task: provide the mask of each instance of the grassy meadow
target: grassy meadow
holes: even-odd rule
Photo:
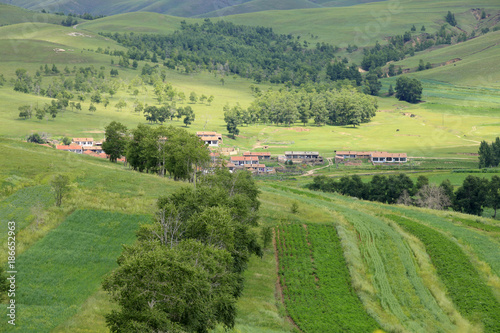
[[[115,306],[100,287],[102,277],[114,268],[123,243],[133,243],[138,224],[152,219],[157,198],[188,184],[148,174],[134,172],[120,164],[22,142],[30,133],[43,132],[56,139],[66,136],[104,138],[104,126],[118,120],[130,128],[147,123],[143,114],[132,111],[135,102],[158,106],[152,86],[141,83],[140,74],[145,62],[140,60],[138,70],[116,66],[120,58],[94,52],[98,49],[126,50],[113,41],[99,36],[98,32],[170,33],[177,29],[184,18],[144,12],[117,15],[78,24],[76,28],[53,25],[63,18],[51,14],[30,20],[33,13],[0,4],[0,59],[0,72],[8,80],[0,89],[0,229],[1,251],[7,251],[5,221],[15,220],[19,276],[18,332],[107,332],[104,316]],[[325,297],[322,287],[334,288],[333,266],[317,271],[329,259],[321,255],[326,252],[338,261],[345,288],[336,289],[344,299],[359,299],[363,310],[384,331],[428,332],[437,327],[442,332],[488,332],[499,316],[475,305],[483,303],[496,310],[500,297],[500,263],[499,222],[452,212],[443,212],[365,202],[332,194],[311,192],[299,188],[312,181],[311,177],[259,178],[261,227],[310,226],[312,241],[300,243],[309,250],[300,254],[308,279],[310,295]],[[255,100],[250,87],[282,89],[283,85],[259,84],[248,79],[227,76],[223,85],[215,74],[206,72],[187,74],[161,67],[174,89],[188,96],[192,92],[214,97],[212,104],[179,102],[177,106],[192,106],[197,117],[188,131],[218,131],[224,135],[224,146],[255,151],[268,151],[277,156],[288,150],[318,151],[325,157],[334,157],[334,150],[375,150],[408,153],[412,161],[402,169],[414,180],[424,174],[435,184],[449,178],[454,186],[460,185],[468,174],[455,169],[476,169],[478,145],[482,140],[493,141],[500,131],[499,30],[457,45],[428,50],[395,64],[413,70],[421,59],[436,66],[432,69],[408,74],[423,80],[423,103],[411,104],[384,95],[391,83],[395,87],[395,78],[383,78],[376,117],[362,126],[318,126],[296,122],[290,127],[262,124],[241,127],[236,139],[228,138],[222,110],[226,104],[247,107]],[[455,12],[460,25],[469,32],[477,23],[466,0],[432,1],[381,1],[349,7],[342,1],[316,1],[327,8],[249,13],[218,18],[241,24],[272,26],[276,32],[300,36],[312,43],[327,42],[343,47],[352,44],[364,47],[415,26],[425,25],[428,33],[438,30],[448,9]],[[19,119],[19,106],[50,103],[52,99],[13,91],[15,70],[24,67],[31,76],[44,64],[55,64],[59,69],[92,66],[102,71],[117,90],[115,95],[102,94],[110,100],[108,107],[96,103],[97,112],[89,112],[90,94],[86,93],[81,112],[68,108],[54,119]],[[237,304],[238,312],[234,332],[262,333],[297,332],[297,327],[309,332],[296,318],[309,310],[303,303],[297,306],[300,311],[285,307],[280,297],[279,272],[281,262],[273,245],[260,258],[252,257],[245,275],[245,289]],[[435,254],[450,262],[455,259],[448,251],[436,252],[431,239],[443,239],[459,253],[470,274],[460,278],[474,280],[481,288],[471,313],[462,303],[464,290],[457,296],[450,274],[463,274],[455,267],[442,271],[443,263],[434,261]],[[357,173],[367,182],[376,173],[396,173],[401,169],[366,166],[354,168],[332,166],[315,172],[335,177]],[[56,173],[70,177],[70,190],[61,207],[55,207],[49,182]],[[495,15],[500,9],[496,0],[481,0],[473,5]],[[42,88],[46,88],[56,76],[43,76]],[[327,247],[325,237],[328,232],[337,247]],[[114,106],[122,99],[128,104],[121,112]],[[109,79],[110,69],[119,69],[118,78]],[[164,124],[184,127],[183,121],[175,120]],[[303,295],[303,290],[289,290],[289,295]],[[261,4],[250,0],[244,10]],[[496,173],[473,173],[488,178]],[[359,59],[362,51],[348,56]],[[291,210],[295,201],[299,211]],[[460,61],[444,64],[458,57]]]

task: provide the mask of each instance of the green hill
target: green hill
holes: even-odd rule
[[[154,12],[176,16],[186,17],[201,16],[222,16],[239,13],[255,12],[269,10],[281,10],[326,7],[350,6],[362,3],[372,2],[377,0],[364,0],[348,1],[344,0],[324,1],[298,0],[289,1],[283,0],[264,1],[262,0],[231,0],[227,1],[211,0],[207,1],[199,0],[178,1],[174,0],[112,0],[106,1],[86,0],[77,2],[68,0],[58,0],[43,2],[31,0],[18,0],[15,5],[34,10],[40,10],[45,9],[51,12],[60,12],[82,14],[86,12],[96,15],[113,15],[123,13],[142,11],[147,12]],[[8,3],[12,3],[12,0],[1,0],[0,2]]]
[[[58,15],[42,13],[24,9],[16,6],[5,4],[0,4],[0,26],[14,24],[19,23],[32,22],[47,23],[60,24],[64,17]],[[80,19],[79,19],[79,21],[85,21]]]

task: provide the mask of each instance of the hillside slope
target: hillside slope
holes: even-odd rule
[[[41,13],[29,10],[24,9],[16,6],[5,4],[0,4],[0,26],[8,25],[12,24],[30,22],[51,23],[56,24],[60,24],[64,17],[57,15],[53,14]],[[82,22],[86,20],[79,19]]]
[[[101,15],[113,15],[123,13],[139,11],[154,12],[185,17],[191,17],[199,15],[217,16],[221,16],[239,13],[257,12],[267,10],[280,10],[337,6],[351,6],[357,4],[383,0],[362,0],[350,1],[342,0],[324,1],[302,0],[275,0],[271,1],[255,0],[210,0],[206,1],[200,0],[189,0],[185,1],[167,0],[110,0],[106,1],[86,0],[81,1],[61,0],[48,0],[44,1],[26,0],[17,0],[15,5],[34,10],[40,10],[45,9],[51,12],[60,12],[82,14],[86,12]],[[12,4],[12,0],[0,0],[0,2]]]

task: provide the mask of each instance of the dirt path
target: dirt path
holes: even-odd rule
[[[332,158],[326,158],[328,162],[328,165],[326,166],[321,167],[314,169],[309,170],[309,171],[302,175],[300,176],[309,176],[313,175],[315,171],[330,167],[331,166],[333,165]]]

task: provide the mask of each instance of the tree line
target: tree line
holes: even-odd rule
[[[258,189],[248,172],[229,173],[225,170],[220,170],[200,178],[195,187],[184,187],[167,196],[158,199],[154,223],[139,227],[137,243],[126,247],[118,260],[119,267],[104,280],[103,287],[118,304],[118,309],[105,316],[110,332],[211,332],[218,324],[228,329],[234,327],[236,314],[236,301],[241,296],[244,280],[243,275],[251,255],[263,256],[263,252],[257,234],[251,229],[258,225]]]
[[[479,168],[497,167],[500,162],[500,138],[496,137],[495,141],[489,144],[483,140],[480,144],[478,152],[479,156]]]
[[[476,215],[481,215],[484,208],[488,207],[494,210],[494,218],[500,205],[500,177],[495,175],[489,180],[470,175],[466,177],[461,186],[455,191],[450,181],[446,179],[438,185],[429,183],[428,177],[419,176],[415,184],[406,174],[388,175],[374,175],[370,182],[365,183],[358,175],[344,176],[337,180],[323,176],[314,177],[313,182],[307,185],[308,189],[329,192],[335,192],[361,199],[391,204],[397,203],[435,209],[452,209],[459,212]]]
[[[369,121],[375,114],[378,107],[376,99],[362,93],[350,86],[345,86],[337,90],[309,90],[305,89],[287,90],[283,89],[276,91],[270,89],[264,93],[259,92],[253,102],[246,110],[238,105],[231,107],[227,104],[224,108],[224,117],[229,133],[236,135],[237,126],[254,124],[258,122],[289,126],[298,121],[307,124],[311,118],[318,127],[326,124],[333,125],[349,125],[356,126]]]
[[[135,129],[129,130],[124,124],[114,121],[105,127],[105,140],[102,145],[104,152],[108,155],[111,162],[115,162],[124,155],[130,167],[136,171],[154,173],[163,176],[168,175],[176,180],[184,180],[195,181],[197,168],[206,166],[210,160],[209,151],[204,142],[195,135],[189,133],[183,129],[171,126],[167,127],[161,126],[156,127],[140,124]]]

